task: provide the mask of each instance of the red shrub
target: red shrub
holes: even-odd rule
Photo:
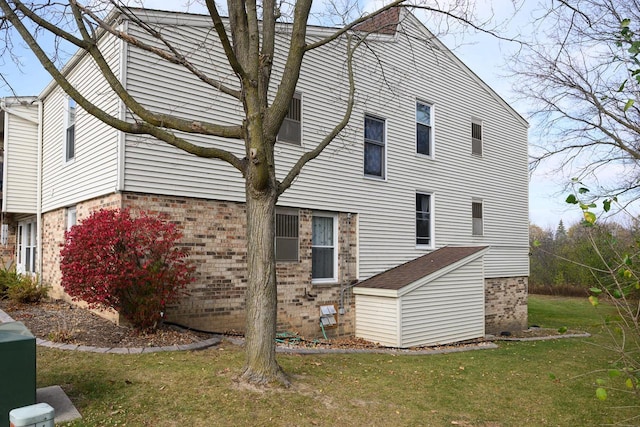
[[[128,210],[102,210],[95,212],[65,234],[66,242],[61,251],[62,286],[72,298],[87,302],[91,308],[114,308],[135,327],[141,329],[153,329],[161,319],[166,305],[176,301],[191,281],[192,266],[187,260],[187,251],[175,245],[182,236],[175,224],[167,223],[143,213],[134,218]]]

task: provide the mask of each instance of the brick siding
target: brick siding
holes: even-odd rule
[[[498,334],[504,331],[513,331],[522,330],[527,328],[528,313],[527,303],[528,287],[528,277],[510,277],[508,278],[497,278],[485,279],[485,326],[487,334]]]

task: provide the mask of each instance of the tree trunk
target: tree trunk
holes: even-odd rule
[[[275,341],[277,310],[277,297],[274,238],[275,234],[275,206],[277,198],[275,190],[271,188],[264,192],[252,191],[248,184],[246,193],[247,203],[247,271],[245,356],[247,361],[240,379],[253,384],[266,384],[276,382],[289,386],[289,382],[276,360]]]

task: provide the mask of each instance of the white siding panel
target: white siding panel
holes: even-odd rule
[[[486,277],[528,275],[528,168],[526,123],[450,54],[419,41],[421,28],[409,19],[395,42],[383,41],[369,43],[377,55],[364,48],[358,53],[356,66],[357,100],[349,126],[318,158],[307,165],[292,187],[280,199],[280,205],[357,213],[359,228],[359,275],[362,280],[427,252],[415,246],[415,191],[432,192],[434,199],[435,248],[451,245],[485,245],[495,247],[485,257]],[[147,139],[128,136],[126,144],[125,190],[239,201],[244,201],[244,184],[239,172],[220,161],[199,159]],[[237,102],[216,92],[178,67],[170,65],[154,66],[157,61],[132,48],[128,57],[127,83],[132,92],[153,111],[173,113],[183,117],[225,124],[240,124],[242,110]],[[345,107],[346,80],[343,54],[345,44],[338,41],[323,48],[309,52],[304,61],[297,89],[302,95],[303,115],[303,147],[276,143],[276,171],[280,179],[301,154],[318,144],[340,119]],[[205,57],[201,45],[218,46],[204,28],[177,27],[164,35],[187,50],[191,60],[209,73],[233,86],[232,74],[220,49]],[[363,116],[373,114],[387,120],[387,175],[385,181],[363,178]],[[435,117],[435,157],[429,158],[415,154],[415,99],[433,103]],[[243,142],[188,135],[190,141],[203,145],[218,145],[244,158]],[[483,157],[471,155],[471,117],[482,119],[483,125]],[[472,236],[471,201],[481,199],[484,207],[484,236]],[[285,60],[281,52],[274,58],[274,89]]]
[[[33,104],[29,106],[16,105],[10,108],[18,114],[5,113],[6,127],[4,146],[5,152],[4,166],[7,178],[3,185],[3,211],[15,213],[35,213],[37,208],[37,170],[38,164],[37,160],[38,148],[38,104]]]
[[[114,192],[117,184],[117,166],[118,132],[94,118],[78,107],[76,115],[75,140],[75,160],[66,164],[63,153],[65,137],[64,129],[66,96],[58,86],[44,99],[43,154],[43,178],[42,195],[43,211],[73,204],[83,200]],[[69,75],[70,82],[87,98],[100,108],[119,118],[119,103],[116,96],[89,57],[84,56]],[[107,36],[100,41],[100,45],[115,74],[119,76],[119,43],[114,38]]]
[[[401,298],[402,347],[445,344],[484,336],[484,294],[483,261],[481,257],[408,293]]]
[[[398,308],[398,298],[379,297],[366,295],[356,295],[355,302],[355,333],[356,337],[373,341],[385,346],[392,347],[399,347],[398,326],[398,321],[399,317]]]

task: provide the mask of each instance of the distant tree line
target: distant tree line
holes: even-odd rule
[[[567,230],[561,219],[556,230],[544,229],[536,225],[530,224],[530,245],[531,249],[529,287],[530,293],[582,296],[587,296],[590,288],[606,286],[612,281],[611,272],[619,269],[619,265],[628,255],[637,253],[640,224],[636,221],[630,225],[624,226],[615,222],[604,222],[586,226],[581,223],[570,226]]]

